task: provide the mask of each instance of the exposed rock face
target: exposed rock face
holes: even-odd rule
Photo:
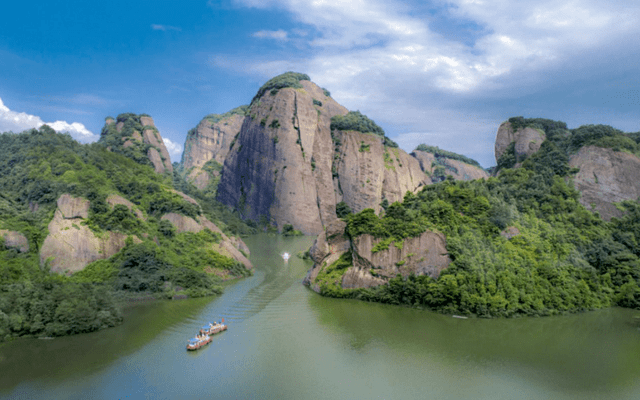
[[[580,149],[575,155],[571,156],[569,163],[571,167],[577,167],[581,170],[574,177],[575,188],[581,192],[580,202],[587,208],[594,211],[598,211],[603,219],[609,220],[613,217],[620,217],[623,213],[615,207],[614,203],[626,200],[637,200],[640,196],[640,185],[638,181],[640,174],[640,160],[636,155],[593,146],[587,146]]]
[[[515,144],[515,150],[517,159],[521,160],[533,154],[538,151],[542,143],[546,138],[545,134],[541,131],[530,127],[521,128],[514,132],[510,122],[503,122],[500,126],[496,135],[495,150],[496,162],[513,141]]]
[[[243,114],[233,114],[214,122],[215,119],[205,117],[198,125],[195,129],[191,130],[187,136],[182,161],[183,170],[187,172],[187,179],[197,187],[203,189],[209,183],[210,177],[208,173],[202,169],[205,163],[210,160],[214,160],[221,165],[224,163],[232,141],[240,131],[245,117]]]
[[[361,235],[351,241],[346,236],[344,231],[346,224],[341,221],[328,225],[327,231],[320,234],[309,251],[315,263],[303,282],[319,292],[319,288],[315,280],[322,269],[332,264],[348,251],[352,252],[352,266],[347,269],[342,278],[341,288],[358,288],[378,286],[387,282],[398,274],[406,277],[412,274],[419,275],[428,275],[435,278],[448,266],[451,261],[448,255],[445,237],[440,233],[429,231],[422,233],[419,237],[407,238],[396,246],[393,242],[385,249],[374,249],[384,239],[376,239],[372,236],[367,234]]]
[[[221,202],[237,208],[245,218],[256,220],[265,215],[279,228],[288,223],[306,234],[318,234],[336,218],[336,204],[343,200],[356,212],[368,207],[379,211],[382,199],[392,202],[402,199],[406,191],[413,191],[428,181],[418,162],[402,150],[383,146],[381,137],[357,132],[331,132],[331,116],[347,114],[347,110],[325,94],[323,89],[308,81],[300,81],[301,89],[283,88],[273,94],[267,90],[258,101],[253,103],[234,143],[225,160],[217,196]]]
[[[132,114],[123,114],[118,117],[118,123],[111,117],[106,118],[105,123],[105,128],[111,129],[103,129],[102,136],[106,135],[109,137],[113,134],[110,125],[115,125],[115,130],[119,141],[124,149],[131,148],[137,149],[148,157],[154,167],[156,173],[172,172],[173,168],[170,157],[163,140],[152,118],[147,116],[139,116]],[[115,147],[109,145],[108,149],[114,151]],[[145,145],[150,146],[147,150]]]
[[[27,238],[21,233],[16,231],[4,230],[0,229],[0,237],[3,238],[5,247],[17,249],[18,251],[23,253],[29,251],[29,246]]]
[[[414,150],[411,155],[413,156],[419,161],[421,169],[430,175],[433,175],[435,168],[439,165],[443,165],[445,174],[452,177],[457,180],[462,180],[466,181],[480,179],[489,177],[489,174],[485,170],[474,165],[457,160],[443,157],[437,159],[433,153],[418,150]]]
[[[108,232],[98,238],[82,221],[88,217],[89,200],[78,198],[65,194],[58,199],[58,208],[55,212],[54,217],[48,227],[49,232],[40,250],[40,259],[42,263],[50,259],[51,272],[75,272],[81,270],[88,264],[96,260],[108,258],[120,251],[125,245],[125,241],[128,235],[117,232]],[[137,238],[133,240],[140,242]]]
[[[370,207],[379,213],[381,207],[380,203],[383,199],[387,199],[389,203],[402,200],[407,191],[413,191],[418,187],[430,182],[420,167],[419,162],[401,149],[384,146],[379,136],[357,132],[335,132],[340,142],[337,166],[338,177],[334,181],[337,200],[346,202],[355,213]]]
[[[263,216],[270,216],[272,221],[280,227],[288,223],[307,234],[316,234],[322,231],[324,225],[334,219],[336,199],[333,188],[331,168],[333,153],[333,147],[330,130],[330,118],[337,114],[346,114],[347,110],[325,95],[322,89],[308,81],[301,81],[303,89],[284,88],[273,95],[268,91],[253,105],[245,119],[235,144],[230,150],[225,161],[221,180],[218,189],[218,199],[224,203],[238,208],[245,217],[256,220]]]
[[[240,238],[228,238],[218,227],[203,216],[199,216],[200,222],[199,222],[190,217],[175,213],[167,213],[160,218],[166,220],[176,227],[177,232],[189,232],[196,233],[201,231],[206,228],[221,235],[222,239],[220,243],[212,245],[212,249],[221,254],[234,259],[238,261],[244,265],[249,269],[253,268],[252,264],[243,253],[250,255],[248,247]]]

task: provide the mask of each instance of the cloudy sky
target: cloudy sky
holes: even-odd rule
[[[0,131],[19,131],[46,123],[60,131],[68,131],[81,142],[95,141],[107,117],[124,112],[150,113],[169,146],[173,161],[179,161],[186,134],[206,114],[223,112],[249,102],[259,87],[270,77],[291,70],[309,74],[313,81],[332,92],[332,97],[351,110],[360,110],[378,123],[408,152],[423,142],[475,158],[485,167],[494,165],[493,143],[498,124],[512,116],[541,117],[565,121],[571,127],[600,122],[627,131],[640,131],[640,1],[485,0],[413,1],[376,0],[206,0],[177,2],[116,0],[104,3],[71,0],[63,2],[9,2],[1,7],[5,16],[0,27]]]

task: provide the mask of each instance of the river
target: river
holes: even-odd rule
[[[311,264],[294,256],[310,246],[314,238],[259,234],[246,239],[257,272],[251,277],[226,284],[224,295],[214,298],[156,302],[129,307],[122,326],[88,334],[46,340],[22,339],[0,346],[0,398],[21,399],[206,399],[210,398],[349,399],[640,399],[640,332],[635,321],[640,312],[618,308],[558,317],[509,319],[458,319],[421,310],[355,301],[323,298],[300,283]],[[186,342],[204,322],[224,317],[230,329],[213,337],[213,343],[195,353],[185,351]],[[284,250],[294,255],[287,263],[279,256]]]

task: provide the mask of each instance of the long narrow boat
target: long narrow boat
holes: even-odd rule
[[[207,325],[203,326],[200,330],[200,334],[205,334],[210,336],[226,330],[228,329],[228,326],[224,324],[224,320],[222,320],[222,323],[210,323]]]
[[[195,338],[189,339],[189,340],[187,344],[186,349],[190,351],[198,350],[199,349],[205,345],[211,342],[213,340],[208,336],[207,336],[203,339]]]

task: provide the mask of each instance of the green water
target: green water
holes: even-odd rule
[[[241,398],[308,399],[412,399],[640,399],[640,332],[634,318],[639,312],[618,308],[562,317],[507,320],[458,319],[419,310],[353,301],[322,298],[300,284],[310,265],[294,256],[286,264],[279,255],[285,251],[295,254],[309,247],[314,238],[285,238],[263,234],[246,239],[256,271],[255,276],[229,284],[221,297],[145,304],[128,308],[124,325],[95,333],[49,340],[23,339],[0,346],[0,398],[31,399],[173,399]],[[209,346],[196,352],[186,352],[185,345],[202,323],[224,316],[230,330],[218,335]]]

